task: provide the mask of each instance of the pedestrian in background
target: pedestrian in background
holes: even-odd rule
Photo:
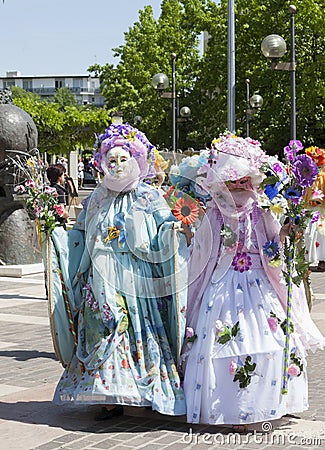
[[[68,192],[65,187],[65,167],[61,164],[55,164],[49,166],[46,171],[46,174],[51,187],[55,188],[58,196],[58,204],[64,205],[65,210],[68,203]],[[69,215],[66,209],[60,219],[64,224],[68,221]]]
[[[80,159],[78,163],[77,169],[78,173],[78,184],[79,188],[82,188],[84,185],[84,175],[85,167],[84,163],[82,159]]]

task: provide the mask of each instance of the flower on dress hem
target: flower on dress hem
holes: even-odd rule
[[[250,269],[250,267],[252,264],[251,257],[244,252],[242,253],[238,253],[234,258],[232,264],[234,266],[234,270],[242,273],[243,272]]]
[[[288,370],[288,374],[293,377],[298,376],[299,376],[301,372],[300,368],[295,364],[293,363],[289,365]]]
[[[231,361],[229,368],[229,372],[232,376],[233,375],[235,374],[238,367],[237,363],[235,361]]]
[[[278,324],[278,319],[275,317],[269,317],[267,320],[267,321],[272,332],[275,332],[277,330]]]
[[[224,331],[225,330],[225,326],[221,320],[216,320],[215,324],[216,328],[216,330],[217,334]]]

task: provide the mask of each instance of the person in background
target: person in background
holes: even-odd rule
[[[85,167],[84,163],[82,159],[80,159],[77,167],[78,173],[78,182],[79,188],[82,188],[84,185],[84,175]]]
[[[65,169],[62,164],[58,163],[58,164],[51,165],[47,168],[46,173],[49,183],[50,181],[50,186],[55,188],[57,192],[58,196],[58,203],[66,207],[68,199],[68,193],[65,187]],[[66,210],[60,219],[65,223],[68,221],[69,215]]]
[[[311,220],[305,232],[306,255],[306,259],[310,264],[309,269],[313,272],[325,272],[325,149],[313,146],[306,148],[305,153],[313,159],[313,161],[317,164],[319,172],[313,186],[306,189],[305,196],[305,200],[308,208],[320,215],[318,221]]]

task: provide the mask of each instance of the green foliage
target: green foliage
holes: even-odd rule
[[[57,90],[57,99],[62,103],[44,101],[37,95],[29,93],[19,88],[12,88],[14,104],[30,114],[38,130],[38,147],[41,152],[47,152],[51,154],[66,154],[71,151],[81,148],[93,148],[96,133],[100,133],[107,127],[109,120],[107,109],[96,108],[91,105],[81,106],[73,104],[68,104],[72,98],[67,95],[65,88]]]
[[[248,386],[250,384],[252,375],[256,367],[256,363],[252,363],[252,359],[251,356],[247,356],[245,360],[245,362],[243,366],[237,368],[235,375],[233,380],[234,382],[239,381],[239,386],[240,388],[244,388]]]
[[[64,110],[64,107],[69,106],[75,106],[79,105],[73,93],[69,89],[65,87],[60,87],[62,88],[57,89],[52,100],[60,106],[61,110]]]
[[[152,142],[162,147],[169,147],[171,142],[171,100],[159,98],[151,85],[152,75],[163,71],[171,81],[171,52],[176,52],[176,87],[179,94],[179,106],[188,105],[191,109],[191,120],[185,124],[179,123],[179,139],[181,148],[192,146],[197,149],[202,148],[227,127],[227,14],[228,2],[222,0],[220,5],[211,0],[163,0],[161,4],[161,16],[156,20],[150,5],[139,11],[139,20],[125,34],[125,44],[113,50],[119,59],[117,65],[93,66],[88,69],[99,75],[109,111],[117,109],[124,111],[124,118],[132,124],[136,115],[142,116],[143,120],[140,126]],[[288,50],[282,61],[289,61],[290,31],[288,5],[278,0],[266,3],[255,0],[237,0],[235,4],[236,58],[236,126],[238,135],[245,133],[246,86],[245,79],[250,78],[251,95],[257,93],[263,96],[264,104],[259,113],[250,118],[250,136],[260,140],[269,153],[277,154],[290,140],[290,73],[285,71],[271,71],[268,60],[261,53],[260,46],[263,39],[269,34],[279,34],[286,40]],[[296,57],[297,137],[306,145],[325,146],[324,120],[325,88],[324,65],[324,11],[321,0],[296,0],[297,12],[295,16],[296,44]],[[198,43],[203,30],[210,36],[205,53],[201,58]]]
[[[224,328],[223,330],[218,332],[218,337],[217,342],[221,344],[225,344],[226,343],[232,339],[234,339],[237,335],[240,329],[239,324],[239,322],[238,322],[232,327],[228,326],[224,326]]]

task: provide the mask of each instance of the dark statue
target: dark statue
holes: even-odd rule
[[[35,248],[33,244],[35,240],[35,230],[34,223],[30,218],[24,206],[24,199],[15,194],[14,187],[28,178],[27,161],[32,156],[38,154],[37,145],[38,134],[35,124],[29,114],[11,103],[11,90],[2,90],[0,94],[0,265],[10,265],[33,264],[41,262],[41,255]]]

